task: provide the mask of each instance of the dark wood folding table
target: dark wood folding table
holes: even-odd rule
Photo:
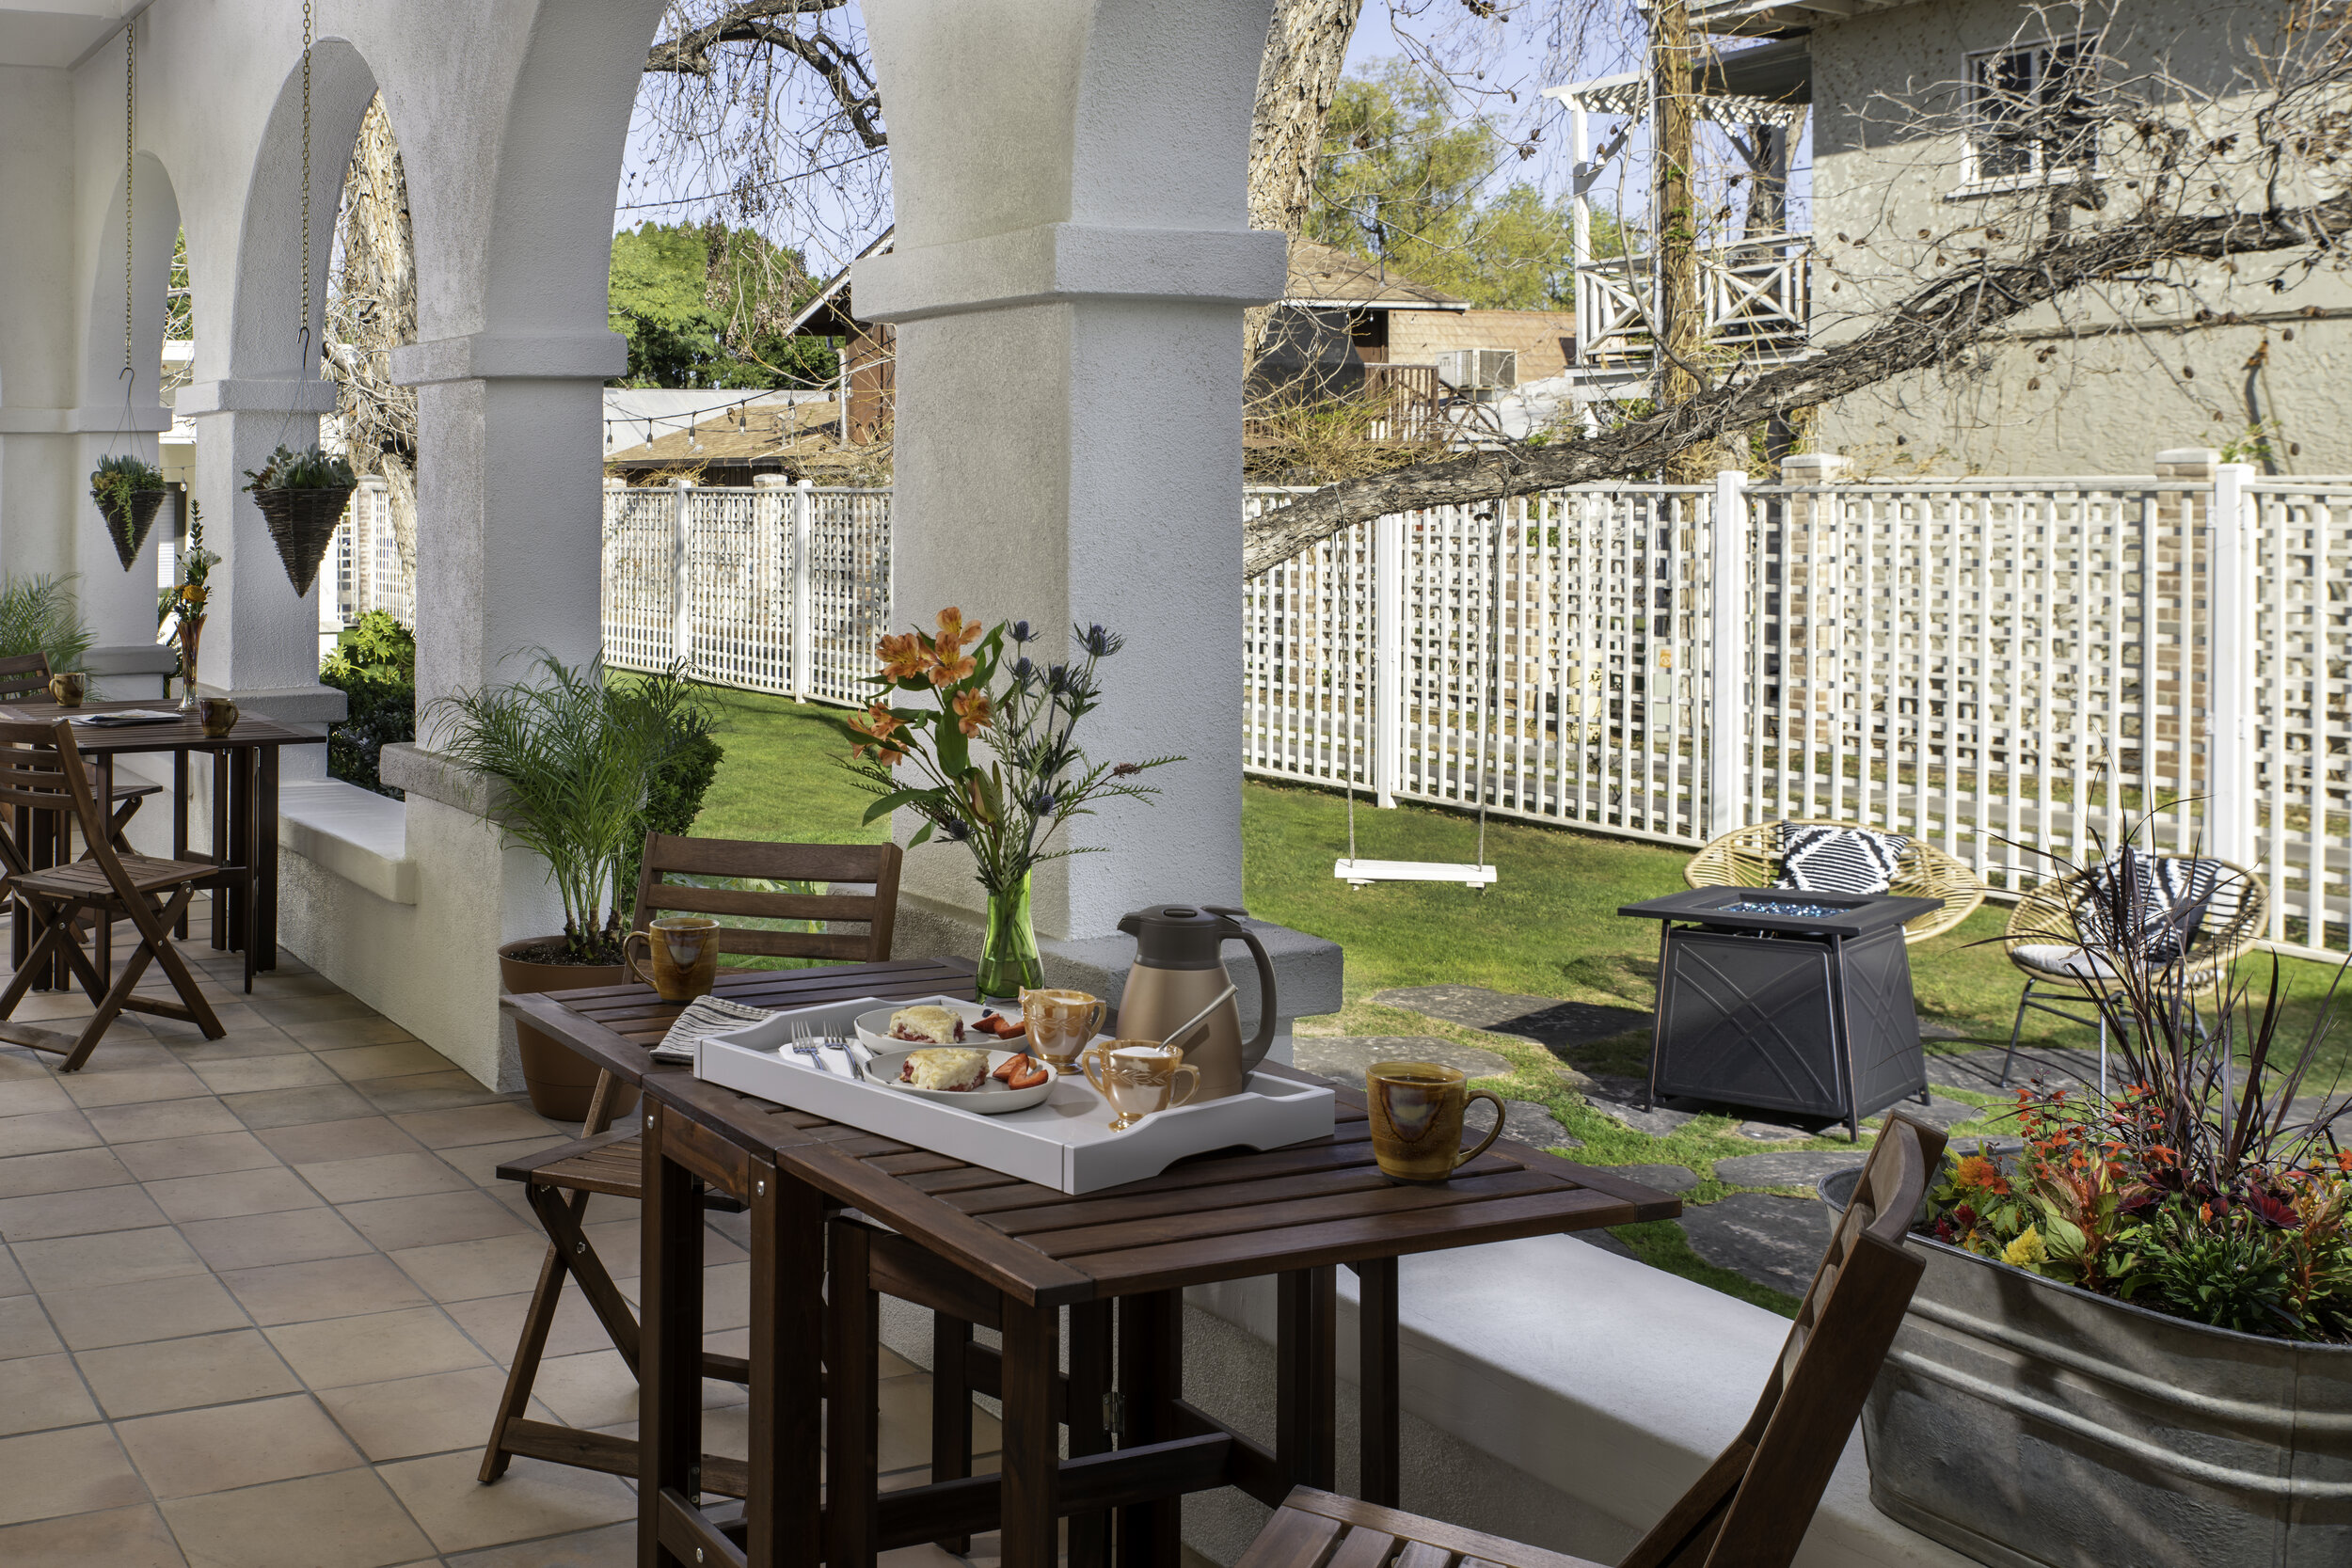
[[[1067,1515],[1073,1564],[1106,1560],[1115,1507],[1121,1565],[1174,1568],[1180,1496],[1231,1483],[1272,1505],[1295,1482],[1329,1488],[1336,1482],[1336,1267],[1352,1267],[1361,1282],[1362,1489],[1370,1501],[1394,1502],[1398,1477],[1397,1259],[1404,1255],[1678,1215],[1678,1199],[1504,1141],[1439,1187],[1391,1186],[1375,1166],[1360,1096],[1343,1088],[1334,1135],[1279,1150],[1210,1156],[1108,1192],[1074,1197],[675,1073],[644,1076],[640,1568],[727,1563],[857,1568],[884,1549],[1000,1528],[1007,1568],[1051,1568]],[[751,1212],[750,1460],[740,1515],[706,1511],[700,1482],[701,1249],[695,1241],[705,1184],[739,1198]],[[1277,1442],[1268,1450],[1182,1399],[1182,1291],[1187,1286],[1271,1274],[1279,1277]],[[932,1481],[878,1496],[874,1471],[878,1294],[930,1306],[938,1315]],[[969,1475],[970,1393],[996,1394],[1004,1407],[1000,1475]],[[999,1329],[1001,1352],[972,1342],[972,1323]],[[1061,1371],[1062,1308],[1071,1308],[1069,1370]],[[554,1009],[544,998],[531,1012],[545,1026]]]
[[[254,718],[242,718],[227,736],[210,737],[193,717],[168,722],[116,727],[76,724],[76,747],[93,763],[101,800],[110,796],[115,757],[137,753],[169,753],[173,758],[173,860],[214,860],[246,868],[245,883],[214,907],[212,938],[215,948],[252,942],[255,972],[276,968],[278,826],[279,750],[286,745],[324,744],[324,736]],[[201,752],[215,757],[212,850],[208,856],[188,850],[189,758]],[[50,702],[21,699],[0,707],[0,721],[54,724],[58,719],[128,709],[169,707],[170,702],[86,702],[79,709],[66,710]],[[56,828],[31,837],[36,868],[55,863],[63,851]],[[12,922],[15,963],[25,957],[24,921]],[[60,965],[56,987],[72,984]]]

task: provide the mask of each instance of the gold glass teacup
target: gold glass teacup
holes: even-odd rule
[[[1024,1020],[1031,1050],[1059,1070],[1071,1069],[1101,1028],[1106,1012],[1106,1003],[1088,993],[1074,990],[1024,989],[1021,993]]]
[[[1200,1069],[1183,1062],[1183,1050],[1157,1041],[1122,1039],[1099,1043],[1084,1053],[1083,1066],[1087,1078],[1117,1112],[1110,1125],[1113,1131],[1123,1131],[1153,1113],[1186,1103],[1199,1089]],[[1187,1080],[1182,1095],[1174,1091],[1178,1078]]]
[[[624,942],[624,967],[631,978],[644,980],[664,1001],[685,1002],[709,993],[713,988],[720,944],[718,921],[703,915],[673,915],[651,920],[650,930],[632,931]],[[647,945],[647,961],[642,970],[632,952],[634,944],[642,942]]]
[[[1449,1066],[1414,1061],[1374,1062],[1367,1070],[1367,1096],[1372,1141],[1378,1167],[1392,1182],[1429,1183],[1447,1181],[1454,1169],[1485,1151],[1501,1132],[1504,1112],[1503,1101],[1490,1090],[1467,1091],[1467,1074]],[[1497,1114],[1495,1126],[1472,1149],[1460,1149],[1467,1102],[1475,1097],[1492,1101]]]

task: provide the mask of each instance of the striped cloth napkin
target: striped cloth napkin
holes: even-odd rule
[[[653,1059],[667,1063],[691,1065],[693,1059],[696,1041],[713,1034],[737,1030],[770,1017],[771,1011],[705,994],[690,1003],[651,1053]]]

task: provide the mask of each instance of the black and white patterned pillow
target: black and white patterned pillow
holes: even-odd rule
[[[1912,841],[1905,835],[1883,833],[1865,829],[1785,822],[1778,824],[1778,848],[1783,869],[1776,887],[1808,892],[1869,895],[1885,894]]]
[[[2075,915],[2078,930],[2094,944],[2137,954],[2146,962],[2162,965],[2176,961],[2192,947],[2221,880],[2224,863],[2211,859],[2149,855],[2127,848],[2109,861],[2092,866],[2086,877],[2086,895]]]

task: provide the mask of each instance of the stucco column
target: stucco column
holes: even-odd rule
[[[898,356],[893,567],[896,620],[927,625],[943,605],[991,619],[1025,618],[1043,630],[1045,660],[1065,657],[1070,626],[1101,623],[1126,636],[1126,650],[1104,667],[1108,700],[1079,736],[1095,761],[1180,753],[1188,760],[1151,776],[1165,793],[1152,807],[1116,803],[1067,829],[1075,844],[1104,848],[1040,870],[1034,910],[1043,938],[1101,937],[1124,911],[1156,900],[1239,901],[1239,836],[1242,308],[1280,294],[1286,241],[1248,230],[1245,192],[1250,111],[1268,13],[1267,0],[1212,0],[1177,8],[1130,0],[879,0],[866,12],[883,99],[890,106],[897,234],[893,252],[856,263],[858,314],[896,325]],[[969,917],[984,903],[964,849],[942,845],[911,855],[905,885],[923,903]]]

